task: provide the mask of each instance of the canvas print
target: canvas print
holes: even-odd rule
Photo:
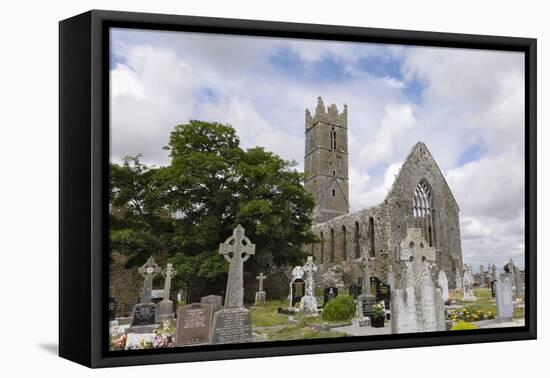
[[[431,332],[454,334],[468,330],[525,326],[525,53],[486,50],[111,28],[109,45],[110,97],[109,242],[109,350],[116,351],[295,340],[362,337]]]

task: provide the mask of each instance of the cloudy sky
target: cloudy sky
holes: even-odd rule
[[[167,152],[162,150],[174,126],[195,119],[228,123],[235,127],[244,147],[263,146],[287,159],[294,159],[303,171],[305,108],[315,109],[317,96],[322,96],[326,105],[335,103],[341,111],[344,103],[348,105],[350,168],[350,199],[352,212],[376,204],[383,200],[408,152],[417,141],[425,142],[443,172],[460,206],[462,245],[464,261],[473,265],[476,273],[480,264],[496,263],[500,268],[511,256],[519,267],[524,267],[524,65],[523,53],[336,42],[113,29],[111,33],[110,73],[111,77],[111,159],[118,163],[122,156],[141,153],[146,163],[159,166],[169,164]]]

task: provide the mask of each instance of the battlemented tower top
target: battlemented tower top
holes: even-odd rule
[[[345,103],[343,112],[339,113],[337,106],[335,104],[331,104],[329,107],[325,107],[322,97],[319,96],[317,106],[315,110],[315,115],[312,117],[310,110],[306,108],[306,130],[312,127],[319,122],[323,122],[332,125],[347,128],[347,106]]]

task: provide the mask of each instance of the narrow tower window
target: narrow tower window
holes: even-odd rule
[[[333,188],[332,193],[333,198],[335,195],[335,191]]]
[[[330,148],[333,150],[337,149],[336,148],[336,131],[334,127],[332,127],[330,134]]]

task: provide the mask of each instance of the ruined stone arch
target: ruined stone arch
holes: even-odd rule
[[[323,232],[320,232],[320,263],[323,264],[324,262],[324,237]]]
[[[342,225],[342,260],[345,261],[347,260],[347,230],[345,225]]]
[[[415,188],[413,199],[413,207],[412,211],[415,219],[415,227],[420,228],[424,237],[429,243],[430,246],[436,246],[436,231],[434,221],[434,213],[436,210],[434,206],[432,187],[426,178],[422,178]]]
[[[330,231],[330,248],[329,261],[330,263],[334,263],[335,259],[335,233],[333,228],[331,228]]]
[[[376,252],[375,245],[375,230],[374,219],[373,217],[369,217],[368,222],[368,241],[369,239],[368,253],[369,257],[375,257]]]
[[[356,258],[360,258],[360,239],[360,226],[358,221],[355,221],[354,226],[355,224],[354,237],[354,257]]]

